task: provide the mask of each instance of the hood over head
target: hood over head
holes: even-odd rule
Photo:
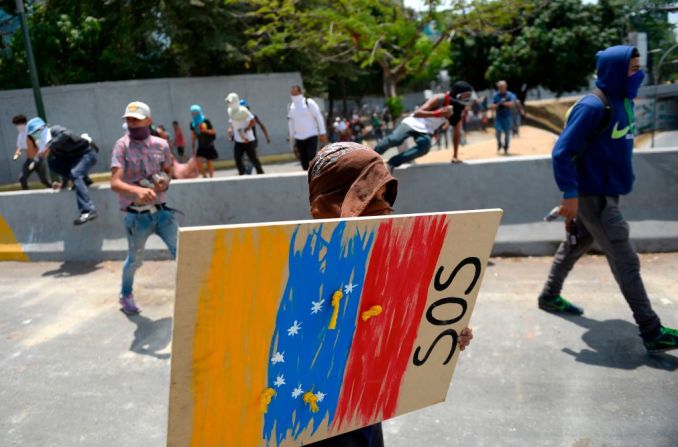
[[[597,53],[596,58],[597,77],[596,86],[602,90],[609,96],[615,98],[622,98],[626,97],[628,81],[628,67],[633,54],[634,47],[625,45],[619,45],[610,47]]]

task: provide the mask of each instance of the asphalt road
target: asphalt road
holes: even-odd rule
[[[388,447],[423,446],[621,446],[670,447],[678,444],[678,354],[646,355],[628,310],[603,257],[587,257],[575,268],[563,294],[586,308],[585,318],[562,318],[537,310],[536,299],[549,266],[550,258],[495,259],[487,271],[472,321],[476,335],[471,347],[462,354],[446,403],[390,420],[383,426]],[[165,446],[173,305],[174,262],[147,262],[137,275],[136,294],[144,313],[129,319],[119,312],[116,300],[121,264],[115,261],[99,264],[17,263],[0,263],[0,446]],[[678,326],[678,254],[642,255],[644,279],[656,310],[667,325]]]

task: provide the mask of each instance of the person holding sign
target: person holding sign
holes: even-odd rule
[[[387,215],[392,213],[397,193],[397,179],[392,176],[379,155],[367,147],[356,143],[342,142],[329,145],[320,150],[309,165],[308,174],[310,211],[314,219],[338,218]],[[381,423],[363,428],[311,444],[318,447],[379,447],[384,445]],[[459,334],[458,345],[460,350],[464,350],[470,343],[473,337],[471,328],[466,328]]]

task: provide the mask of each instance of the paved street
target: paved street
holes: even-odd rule
[[[472,322],[476,336],[470,349],[463,353],[446,402],[384,423],[388,447],[435,446],[625,446],[666,447],[678,445],[678,354],[649,356],[645,353],[627,307],[616,286],[604,258],[593,255],[580,261],[567,284],[563,294],[586,308],[586,317],[562,318],[537,310],[535,301],[549,266],[550,258],[519,258],[497,259],[488,267]],[[129,319],[119,312],[116,300],[121,264],[115,261],[98,264],[20,263],[0,263],[0,403],[0,446],[165,446],[166,440],[170,345],[173,306],[174,262],[147,262],[139,272],[136,292],[143,314]],[[678,326],[678,254],[642,255],[643,274],[655,308],[667,325]]]

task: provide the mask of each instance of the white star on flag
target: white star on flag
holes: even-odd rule
[[[296,320],[295,320],[293,325],[287,330],[288,336],[293,336],[298,334],[300,329],[301,329],[301,323]]]
[[[296,399],[303,394],[303,391],[300,383],[299,386],[293,390],[292,395],[291,393],[292,398]]]
[[[353,290],[360,284],[354,284],[351,282],[344,287],[344,292],[345,294],[349,294],[353,292]]]
[[[315,394],[318,402],[322,402],[323,400],[326,396],[326,394],[321,392],[318,392]]]
[[[321,311],[322,309],[322,307],[325,301],[324,299],[320,299],[318,302],[312,301],[312,305],[311,314],[315,314]]]
[[[272,356],[271,360],[272,364],[283,363],[284,363],[284,353],[277,352]]]
[[[280,387],[283,385],[285,385],[284,375],[280,374],[282,375],[278,375],[274,383],[274,386],[279,387]]]

